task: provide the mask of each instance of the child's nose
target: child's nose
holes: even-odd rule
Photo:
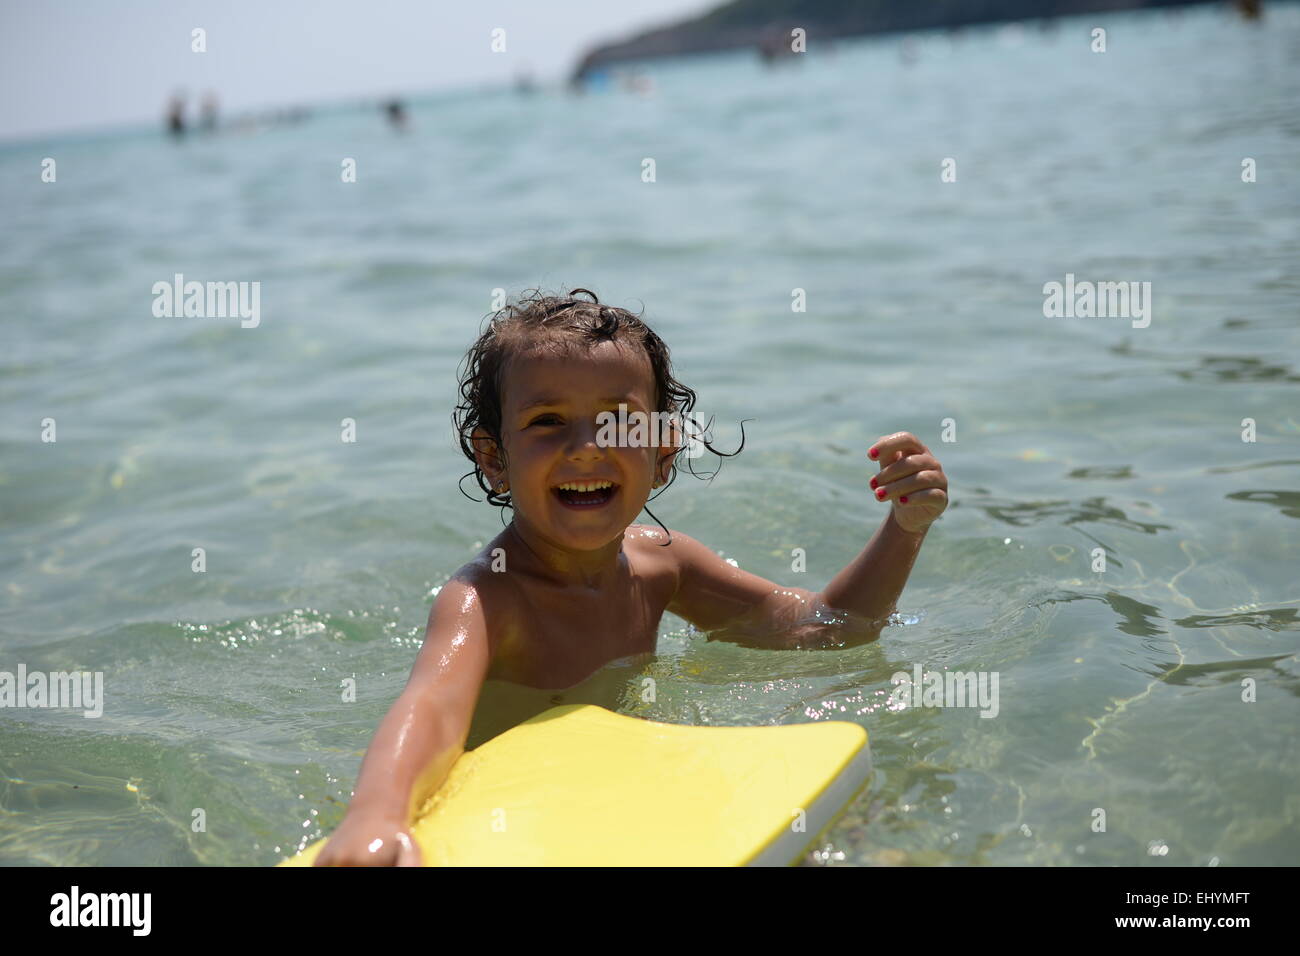
[[[572,456],[581,455],[585,457],[604,456],[605,450],[598,442],[597,438],[601,431],[600,427],[593,421],[576,423],[570,434],[568,453]]]

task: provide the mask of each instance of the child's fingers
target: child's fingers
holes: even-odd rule
[[[900,432],[882,438],[870,447],[868,454],[871,459],[880,463],[880,472],[870,480],[878,501],[891,501],[893,518],[907,531],[921,532],[940,516],[948,504],[947,492],[948,482],[941,465],[924,444],[911,433]]]
[[[876,441],[868,450],[868,455],[871,460],[879,462],[883,465],[889,465],[899,458],[910,454],[923,453],[928,453],[929,449],[915,436],[908,432],[899,432],[892,435],[884,436]]]
[[[910,502],[912,496],[927,490],[937,490],[946,493],[947,483],[946,478],[940,470],[923,470],[911,475],[908,475],[888,484],[878,484],[874,492],[878,501],[899,500],[903,497],[908,497]]]
[[[883,485],[892,484],[906,477],[927,469],[938,471],[942,471],[941,464],[929,453],[908,455],[891,464],[882,467],[879,473],[871,478],[870,484],[873,489]]]
[[[406,832],[398,833],[399,851],[396,866],[401,867],[422,867],[422,855],[418,846]]]

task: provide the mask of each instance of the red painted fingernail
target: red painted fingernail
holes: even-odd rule
[[[870,458],[875,459],[878,454],[878,450],[873,446],[868,453]]]
[[[876,488],[878,483],[876,477],[872,477],[870,481],[870,487],[874,489]]]
[[[901,503],[906,504],[908,500],[906,496],[900,496],[899,500],[900,502]]]
[[[887,494],[886,489],[882,488],[876,489],[876,496],[878,500],[884,500]]]

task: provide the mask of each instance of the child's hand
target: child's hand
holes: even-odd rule
[[[401,820],[385,816],[369,816],[350,813],[317,856],[313,866],[422,866],[420,850]]]
[[[878,501],[893,501],[893,514],[896,521],[906,532],[921,533],[946,509],[948,481],[940,463],[915,436],[906,431],[879,438],[868,451],[870,459],[880,462],[880,472],[870,480]]]

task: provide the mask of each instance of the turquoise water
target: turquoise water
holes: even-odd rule
[[[356,109],[321,112],[305,124],[173,144],[153,130],[0,149],[3,446],[0,470],[0,669],[103,671],[106,701],[99,720],[64,710],[0,709],[0,864],[268,865],[338,824],[370,735],[407,678],[434,590],[502,526],[497,511],[456,491],[467,465],[449,436],[457,365],[498,289],[592,287],[605,301],[638,309],[665,339],[723,449],[748,441],[710,484],[685,474],[651,507],[662,520],[776,582],[820,588],[860,550],[884,515],[869,493],[865,449],[876,436],[907,428],[932,446],[950,474],[952,506],[928,539],[899,607],[909,618],[871,647],[770,653],[708,642],[667,616],[657,656],[609,669],[618,709],[671,723],[733,724],[852,720],[869,729],[877,770],[872,788],[827,835],[830,862],[850,864],[1236,865],[1294,863],[1300,843],[1297,521],[1299,517],[1300,7],[1271,5],[1262,27],[1240,23],[1222,9],[1106,17],[1108,53],[1089,50],[1090,21],[914,38],[910,66],[896,38],[846,43],[793,69],[766,71],[748,54],[653,65],[651,96],[479,93],[414,101],[407,135]],[[261,282],[261,325],[243,330],[236,319],[154,318],[152,285],[179,272],[192,279]],[[888,707],[891,675],[917,665],[1000,675],[1000,711]],[[1044,318],[1042,286],[1065,278],[1152,282],[1150,327],[1121,318]],[[646,674],[658,681],[653,705],[633,694]],[[340,182],[343,157],[357,160],[357,183]],[[358,701],[340,702],[342,679],[356,678]],[[57,160],[57,182],[39,181],[45,156]],[[356,419],[357,442],[340,441],[341,419]],[[807,551],[807,573],[791,572],[793,548]],[[946,157],[957,159],[957,182],[939,181]],[[1256,160],[1257,182],[1241,182],[1242,158]],[[656,182],[641,182],[643,158],[656,159]],[[790,311],[794,288],[806,290],[807,312]],[[57,442],[40,441],[44,418],[56,420]],[[206,572],[190,570],[194,547],[206,549]]]

